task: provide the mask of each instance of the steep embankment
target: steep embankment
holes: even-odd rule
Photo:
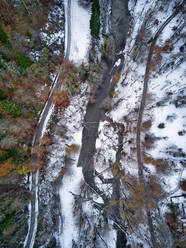
[[[64,24],[63,6],[60,1],[53,0],[49,2],[44,1],[22,1],[0,1],[0,190],[1,194],[0,199],[0,207],[1,211],[0,218],[0,247],[22,247],[27,231],[27,218],[28,211],[27,207],[29,200],[35,198],[36,191],[33,192],[33,198],[29,191],[28,174],[41,167],[41,162],[33,164],[31,158],[32,142],[39,116],[50,91],[56,67],[61,63],[63,56],[63,37],[59,35],[64,29],[63,22]],[[40,128],[36,139],[38,142],[41,130]],[[44,125],[43,121],[46,117],[41,120],[40,126]],[[37,184],[37,180],[33,179],[33,184]],[[36,204],[34,212],[37,210]]]
[[[24,245],[25,248],[31,248],[34,246],[36,233],[37,231],[38,220],[39,208],[38,198],[39,176],[39,171],[34,172],[36,173],[31,173],[30,178],[30,190],[32,194],[31,201],[29,207],[29,219],[28,221],[29,225],[28,232]],[[35,133],[32,143],[32,147],[37,147],[40,143],[41,138],[44,136],[48,122],[54,109],[54,104],[52,98],[54,90],[62,88],[61,87],[61,80],[60,76],[61,72],[61,65],[55,77],[55,78],[49,95],[42,112],[40,116],[39,122],[38,122]],[[65,58],[68,59],[70,51],[71,31],[71,27],[70,23],[71,17],[71,0],[70,0],[65,4],[67,4],[66,13],[66,39],[65,44],[67,44],[65,48]],[[38,158],[37,159],[37,154],[32,155],[33,159],[33,163],[34,163],[36,168],[37,168]]]

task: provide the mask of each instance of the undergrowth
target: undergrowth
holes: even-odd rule
[[[20,67],[21,66],[23,69],[27,69],[26,68],[31,66],[33,62],[28,57],[24,55],[19,52],[16,52],[15,57],[16,61]]]
[[[0,102],[0,109],[7,113],[9,115],[15,118],[18,117],[19,117],[23,114],[21,106],[13,102],[7,101],[2,101],[4,102]]]

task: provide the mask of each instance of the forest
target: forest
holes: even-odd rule
[[[185,3],[181,0],[61,0],[0,0],[0,247],[5,248],[170,248],[181,248],[186,246],[186,168],[186,146],[185,141],[186,125],[185,46]]]

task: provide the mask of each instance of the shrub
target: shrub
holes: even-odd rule
[[[22,150],[20,150],[16,147],[15,146],[10,148],[5,150],[5,151],[0,154],[0,165],[1,163],[0,170],[0,176],[4,176],[8,174],[8,172],[9,172],[15,169],[19,169],[21,167],[17,167],[21,165],[26,161],[28,160],[29,156],[29,152],[27,152],[27,153]],[[19,174],[19,171],[18,172]]]
[[[41,145],[48,146],[52,144],[53,142],[53,140],[51,136],[46,135],[44,136],[40,139],[39,140],[39,144]]]
[[[144,121],[142,125],[143,129],[145,130],[146,129],[150,129],[152,125],[152,121],[150,120],[146,120],[148,121]]]
[[[0,100],[4,100],[8,98],[7,97],[6,93],[2,90],[0,88]]]
[[[59,107],[65,108],[69,106],[70,102],[68,94],[64,91],[60,90],[55,90],[53,94],[53,101],[56,106]]]
[[[99,0],[94,0],[92,6],[92,13],[90,21],[90,25],[91,35],[97,37],[99,36],[100,24],[100,9]]]
[[[79,150],[79,145],[73,144],[69,146],[68,144],[65,149],[67,154],[70,156],[70,155],[78,152]]]
[[[6,33],[5,32],[1,26],[0,29],[0,42],[4,44],[7,44],[8,42],[8,37]]]
[[[1,162],[0,171],[0,177],[6,176],[8,173],[15,169],[15,165],[13,165],[11,158],[7,160],[2,163]]]
[[[12,49],[12,46],[9,40],[7,35],[3,29],[4,28],[0,27],[0,43],[1,43],[7,47],[7,48]]]
[[[184,181],[180,181],[180,186],[183,191],[186,191],[186,180],[182,180]]]
[[[27,69],[26,68],[31,66],[33,62],[26,56],[25,56],[22,54],[18,52],[16,52],[15,57],[16,61],[20,67],[21,66],[23,69]]]
[[[7,228],[10,223],[11,225],[11,223],[15,217],[15,212],[14,212],[10,214],[8,214],[6,215],[6,219],[2,222],[4,223],[0,223],[0,233],[2,234],[3,231]]]
[[[78,80],[75,76],[74,74],[70,74],[70,76],[69,80],[66,84],[66,87],[68,91],[71,95],[74,95],[77,91],[79,88],[79,84]]]
[[[17,169],[19,175],[24,175],[30,173],[32,170],[26,166],[24,165],[20,167]]]
[[[22,111],[21,106],[15,103],[7,101],[3,101],[5,102],[0,102],[0,109],[4,111],[8,114],[13,117],[18,117],[22,115]]]
[[[17,139],[15,137],[6,135],[5,137],[0,140],[0,147],[3,149],[7,149],[16,145],[17,143]]]
[[[101,49],[104,53],[108,53],[112,52],[112,45],[111,45],[108,37],[106,37],[104,41],[104,43],[101,47]]]
[[[11,235],[16,231],[17,227],[17,225],[16,224],[12,224],[8,226],[6,226],[8,227],[3,230],[3,235],[7,236]]]
[[[17,148],[15,147],[11,147],[13,148],[10,148],[5,151],[1,154],[0,155],[0,163],[5,161],[9,159],[10,158],[16,159],[18,155],[18,153],[19,153]]]
[[[121,72],[118,73],[113,75],[113,81],[116,85],[118,83],[121,75]]]

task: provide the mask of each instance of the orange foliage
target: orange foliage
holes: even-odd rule
[[[113,81],[115,84],[118,83],[119,80],[121,75],[121,71],[120,73],[116,74],[113,75]]]
[[[79,150],[79,145],[73,144],[69,146],[68,144],[65,149],[67,154],[70,155],[78,152]]]
[[[151,164],[155,166],[159,165],[158,164],[158,160],[153,159],[152,157],[144,156],[144,162],[147,164]]]
[[[5,176],[11,171],[15,169],[15,165],[11,164],[11,160],[12,160],[10,157],[9,159],[2,163],[0,167],[0,176]]]
[[[118,94],[114,89],[111,93],[113,97],[114,98],[118,98]]]

